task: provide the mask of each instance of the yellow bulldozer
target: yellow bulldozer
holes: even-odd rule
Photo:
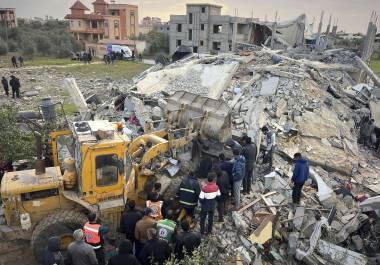
[[[198,111],[194,102],[201,99],[195,95],[190,103],[179,99],[178,94],[172,96],[172,101],[168,100],[168,109],[165,120],[167,128],[156,131],[148,131],[144,134],[132,140],[123,133],[119,123],[101,120],[73,122],[65,129],[50,132],[49,142],[53,163],[53,167],[45,167],[41,147],[41,135],[36,133],[37,158],[34,169],[6,173],[3,177],[1,184],[1,194],[6,222],[8,226],[20,227],[30,236],[32,249],[37,259],[41,258],[48,240],[52,236],[59,236],[61,240],[61,249],[65,249],[72,240],[72,231],[81,228],[86,221],[86,215],[90,212],[96,212],[104,225],[116,230],[127,199],[132,199],[142,206],[145,202],[147,191],[146,185],[155,174],[149,166],[155,158],[184,146],[214,122],[216,118],[229,122],[231,113],[226,105],[219,104],[211,110],[206,107],[216,104],[215,100],[201,101]],[[228,128],[225,122],[217,123],[221,130]],[[183,127],[185,114],[187,115],[187,125]],[[144,127],[154,127],[148,125],[153,122],[148,120]],[[191,108],[192,115],[188,116],[189,108]],[[220,138],[220,133],[215,135]],[[190,94],[186,92],[182,96]],[[218,130],[214,128],[214,133]]]

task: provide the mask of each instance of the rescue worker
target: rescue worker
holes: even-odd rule
[[[228,161],[223,153],[222,153],[220,154],[219,155],[219,166],[221,170],[226,172],[228,175],[230,182],[230,186],[232,190],[233,184],[233,179],[232,175],[233,163],[232,161]]]
[[[294,167],[292,179],[293,185],[293,190],[292,194],[293,204],[299,204],[300,202],[301,195],[302,191],[302,188],[305,182],[309,177],[309,165],[308,160],[302,157],[301,153],[296,153],[294,156],[295,163],[295,167]]]
[[[135,245],[136,238],[135,237],[135,231],[136,223],[142,218],[142,214],[137,210],[135,208],[135,202],[134,200],[130,200],[129,202],[128,200],[128,210],[123,213],[121,217],[120,224],[120,229],[121,233],[124,233],[126,237],[132,244],[133,245]]]
[[[190,171],[187,178],[182,181],[180,185],[177,193],[177,197],[180,203],[181,211],[177,221],[181,222],[183,218],[186,218],[189,223],[190,224],[194,215],[194,211],[196,206],[198,205],[198,201],[200,192],[200,186],[197,180],[194,175],[194,172]]]
[[[273,157],[276,145],[276,137],[275,133],[270,130],[269,129],[267,126],[263,126],[262,129],[262,131],[265,136],[266,149],[264,154],[264,158],[265,162],[269,164],[269,169],[272,170],[273,161]]]
[[[150,213],[150,217],[157,221],[163,219],[162,212],[163,201],[161,200],[159,200],[159,195],[157,192],[152,199],[151,197],[151,200],[147,200],[146,203],[146,207],[150,209],[151,211]]]
[[[108,265],[126,265],[124,264],[133,265],[139,265],[139,263],[135,256],[134,257],[132,253],[133,249],[132,243],[128,240],[125,240],[119,245],[118,250],[118,254],[115,256],[111,257],[108,263]]]
[[[169,259],[171,254],[171,250],[169,244],[165,241],[157,238],[157,233],[156,229],[152,228],[147,229],[147,234],[148,240],[141,251],[140,255],[140,259],[141,265],[163,265]]]
[[[11,79],[9,83],[12,89],[12,95],[14,99],[16,94],[17,98],[20,98],[20,87],[21,87],[19,79],[17,78],[13,75],[11,75]]]
[[[9,96],[9,89],[8,80],[3,76],[1,81],[3,86],[4,91],[7,97]]]
[[[168,210],[167,217],[166,219],[160,220],[157,223],[157,237],[167,242],[171,245],[173,244],[176,232],[176,223],[174,220],[174,215],[172,210]]]
[[[233,178],[233,193],[235,204],[235,208],[237,211],[240,207],[240,190],[242,182],[245,176],[245,159],[240,153],[240,149],[234,149],[233,152],[234,156],[234,160],[232,172]]]
[[[92,246],[84,242],[84,233],[82,229],[76,229],[73,234],[74,242],[70,243],[67,250],[67,258],[65,261],[65,265],[99,265],[96,256],[95,252]]]
[[[57,236],[49,238],[48,243],[48,245],[45,251],[43,265],[64,265],[64,259],[60,251],[60,237]]]
[[[257,153],[257,149],[256,144],[252,142],[251,138],[247,136],[245,136],[244,141],[244,145],[241,152],[241,155],[244,156],[246,164],[245,165],[245,176],[243,180],[243,194],[249,194],[251,191],[251,187],[252,179],[255,180],[255,169]]]
[[[216,184],[217,184],[221,193],[221,195],[217,200],[218,219],[219,223],[224,221],[224,217],[226,210],[226,202],[229,196],[230,184],[230,182],[229,177],[226,171],[222,171],[220,168],[216,170],[217,178]]]
[[[201,237],[199,233],[194,232],[190,231],[190,227],[188,223],[189,222],[183,221],[181,223],[182,232],[178,234],[176,238],[176,242],[174,250],[176,257],[179,260],[183,259],[183,258],[185,254],[191,257],[193,252],[201,243]]]
[[[89,222],[86,222],[83,228],[84,233],[86,242],[87,243],[92,246],[96,254],[96,255],[99,265],[103,265],[104,263],[103,242],[103,237],[109,230],[108,228],[103,226],[97,222],[97,217],[96,213],[91,213],[87,215],[88,221]]]
[[[208,217],[207,235],[212,233],[213,223],[213,219],[215,208],[215,204],[216,200],[221,194],[219,189],[217,185],[214,181],[214,177],[213,174],[209,174],[207,181],[208,179],[208,181],[206,185],[202,187],[199,197],[199,198],[201,205],[201,213],[200,228],[201,234],[205,234],[205,227],[206,217]]]
[[[136,223],[135,232],[135,237],[136,241],[135,246],[135,253],[136,257],[139,257],[139,254],[141,250],[145,244],[148,240],[147,231],[150,228],[154,228],[156,225],[156,221],[150,217],[151,209],[149,208],[145,208],[143,218]]]

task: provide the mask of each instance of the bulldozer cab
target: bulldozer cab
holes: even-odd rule
[[[63,148],[59,140],[55,143],[57,147],[56,150],[68,150],[75,165],[77,183],[71,189],[65,184],[65,191],[75,191],[83,200],[92,205],[96,204],[100,210],[105,209],[110,206],[124,206],[124,192],[125,186],[128,181],[131,170],[131,164],[127,148],[130,141],[128,137],[116,131],[116,124],[105,121],[87,121],[73,123],[72,136],[73,142],[69,144],[67,148]],[[57,152],[54,161],[60,162],[63,156]],[[57,139],[66,135],[61,133]],[[64,174],[64,185],[66,180]]]

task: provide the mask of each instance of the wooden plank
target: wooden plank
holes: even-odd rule
[[[271,199],[265,197],[267,196],[264,195],[260,195],[262,199],[266,205],[273,205],[273,203]],[[270,207],[269,210],[275,215],[277,211],[276,212],[276,208],[272,207]]]
[[[238,213],[240,213],[246,210],[255,204],[259,202],[262,198],[260,197],[256,199],[248,204],[244,206],[238,210]],[[267,193],[263,195],[260,196],[268,197],[266,196],[270,196],[277,193],[276,191],[272,191]]]

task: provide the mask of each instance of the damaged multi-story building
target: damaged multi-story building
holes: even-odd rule
[[[255,19],[224,15],[221,14],[222,6],[211,4],[186,4],[186,15],[171,15],[169,25],[170,23],[170,54],[174,53],[178,46],[184,45],[192,48],[194,52],[204,53],[212,51],[225,52],[229,52],[234,50],[234,46],[236,42],[246,42],[249,40],[250,32],[250,24]]]

